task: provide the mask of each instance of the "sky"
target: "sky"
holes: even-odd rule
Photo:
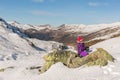
[[[92,24],[109,23],[116,22],[120,21],[120,0],[0,0],[0,17],[8,21],[16,21],[22,24],[50,24],[54,26],[58,26],[64,24]]]

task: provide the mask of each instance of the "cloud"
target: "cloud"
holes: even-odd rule
[[[35,2],[40,3],[44,2],[44,0],[32,0]]]
[[[109,3],[105,3],[93,2],[89,2],[88,5],[93,7],[100,6],[107,6],[108,4]]]
[[[62,14],[49,12],[46,11],[36,10],[31,12],[33,13],[31,14],[42,16],[67,16]]]

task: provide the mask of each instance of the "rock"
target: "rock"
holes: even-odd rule
[[[46,61],[44,65],[39,71],[42,73],[46,71],[54,64],[58,62],[61,62],[66,66],[70,68],[76,68],[84,65],[87,66],[93,66],[95,65],[104,66],[108,64],[108,60],[109,61],[113,62],[114,60],[114,59],[108,52],[101,48],[98,48],[97,51],[95,51],[92,53],[86,56],[81,58],[77,53],[70,51],[64,51],[64,50],[57,52],[59,51],[55,51],[44,56],[44,60]]]

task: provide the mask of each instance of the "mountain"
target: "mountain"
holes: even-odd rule
[[[30,38],[29,37],[29,36],[23,33],[22,29],[19,29],[21,28],[15,26],[16,24],[19,25],[19,23],[13,22],[15,23],[14,26],[8,23],[4,20],[1,17],[0,20],[0,60],[2,61],[9,60],[13,60],[20,59],[26,57],[30,55],[37,55],[35,54],[39,55],[41,53],[46,53],[50,51],[52,51],[53,47],[51,46],[55,45],[56,47],[56,48],[60,46],[58,45],[62,45],[64,44],[52,41],[44,41],[36,39]]]
[[[39,26],[29,25],[26,26],[19,23],[15,21],[10,23],[6,22],[4,19],[0,18],[0,80],[119,80],[120,76],[120,50],[119,52],[120,44],[120,38],[119,31],[120,31],[119,27],[120,23],[119,22],[110,24],[98,25],[89,26],[84,26],[76,25],[79,27],[74,27],[74,25],[69,25],[73,27],[69,28],[66,24],[59,26],[61,27],[54,28],[47,25],[43,26]],[[92,51],[96,51],[97,48],[102,48],[109,52],[115,59],[115,63],[110,62],[107,66],[102,67],[98,66],[87,67],[83,66],[78,68],[72,69],[74,68],[69,68],[65,66],[61,63],[57,63],[52,66],[49,70],[42,74],[40,74],[38,70],[44,63],[45,62],[43,58],[44,55],[49,54],[49,52],[53,51],[53,49],[58,48],[61,44],[63,47],[63,43],[59,43],[60,42],[65,42],[64,43],[71,42],[72,44],[75,43],[71,41],[76,41],[76,37],[79,35],[83,36],[86,40],[86,42],[89,42],[94,43],[91,41],[97,40],[101,40],[101,42],[96,42],[96,44],[89,47]],[[50,40],[56,40],[54,41],[49,41]],[[48,41],[44,41],[44,40],[48,40]],[[58,42],[54,42],[56,41],[60,41]],[[71,49],[75,51],[77,50]],[[52,47],[54,46],[55,48]]]
[[[77,36],[81,36],[83,37],[85,42],[87,46],[90,46],[96,44],[98,42],[104,41],[104,40],[118,36],[120,36],[120,22],[115,22],[117,23],[103,24],[88,25],[80,24],[65,24],[61,25],[58,27],[52,27],[49,25],[39,25],[41,26],[37,25],[21,25],[21,27],[17,25],[15,26],[21,28],[22,28],[22,32],[27,35],[31,38],[34,38],[42,40],[51,41],[55,41],[63,43],[67,45],[77,46],[76,45],[76,40]],[[13,25],[12,23],[11,25]]]

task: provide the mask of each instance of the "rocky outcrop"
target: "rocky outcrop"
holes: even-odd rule
[[[44,65],[39,71],[42,73],[46,71],[54,64],[58,62],[61,62],[66,66],[70,68],[76,68],[84,65],[87,66],[93,66],[95,65],[104,66],[108,64],[108,61],[112,61],[113,63],[114,59],[108,52],[101,48],[98,48],[97,51],[94,52],[89,54],[89,55],[86,56],[81,58],[81,57],[78,56],[75,52],[69,51],[58,51],[50,53],[44,56],[44,60],[46,61]]]

